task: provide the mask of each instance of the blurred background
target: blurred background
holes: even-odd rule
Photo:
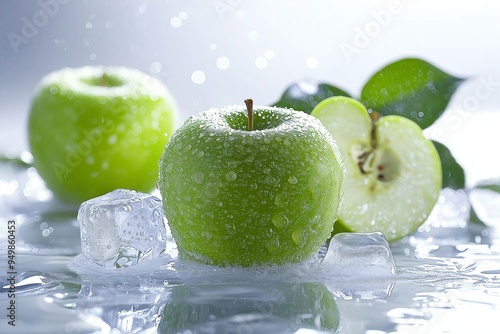
[[[500,175],[500,160],[496,143],[500,138],[500,3],[496,0],[364,0],[344,1],[324,0],[310,1],[288,0],[208,0],[118,1],[39,0],[35,1],[3,1],[0,5],[0,152],[14,154],[27,149],[26,125],[31,97],[38,82],[47,73],[65,67],[77,67],[85,65],[121,65],[136,68],[162,80],[177,100],[181,113],[181,121],[205,109],[231,104],[242,104],[244,99],[252,97],[259,106],[276,102],[289,84],[302,79],[315,79],[339,86],[354,96],[359,96],[362,86],[372,74],[386,64],[404,57],[420,57],[452,75],[469,79],[455,94],[444,116],[426,132],[428,136],[446,143],[467,172],[469,185],[477,180]]]

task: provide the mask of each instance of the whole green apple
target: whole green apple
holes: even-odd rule
[[[159,187],[168,221],[182,258],[219,266],[232,265],[237,266],[270,265],[297,262],[307,258],[317,251],[325,240],[329,237],[338,213],[344,174],[344,169],[340,154],[331,136],[317,119],[304,113],[286,109],[267,107],[256,107],[253,113],[253,129],[250,125],[247,110],[239,105],[206,111],[190,118],[176,132],[166,147],[160,162]]]
[[[416,123],[404,117],[392,115],[381,117],[373,117],[376,113],[371,112],[372,118],[364,106],[354,99],[345,97],[332,97],[321,102],[314,108],[311,114],[319,119],[330,132],[337,143],[344,157],[346,172],[343,203],[339,215],[339,220],[335,225],[335,232],[349,231],[356,232],[382,232],[390,242],[399,239],[412,233],[426,220],[438,199],[441,187],[442,177],[440,158],[432,142],[424,137],[422,130]]]
[[[200,285],[179,285],[172,288],[171,298],[164,307],[161,316],[158,332],[162,334],[177,333],[285,333],[299,333],[301,328],[317,331],[335,332],[338,328],[340,323],[340,315],[333,295],[322,283],[287,283],[259,285],[255,284],[219,284]]]
[[[72,203],[79,203],[85,200],[102,195],[117,188],[126,188],[144,192],[151,191],[157,181],[159,159],[165,146],[176,127],[177,109],[175,101],[161,82],[139,71],[122,67],[84,67],[75,69],[67,68],[51,73],[42,79],[32,102],[28,126],[29,142],[34,159],[34,165],[49,187],[61,200]]]

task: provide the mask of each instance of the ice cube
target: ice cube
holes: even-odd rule
[[[383,234],[378,232],[372,233],[340,233],[333,236],[330,242],[328,250],[321,264],[322,269],[339,275],[369,275],[392,274],[396,274],[396,267],[393,256],[388,243]]]
[[[102,196],[88,200],[81,205],[78,214],[78,220],[80,224],[82,252],[87,259],[103,267],[110,268],[119,268],[132,266],[144,261],[160,257],[165,251],[167,237],[163,210],[160,199],[149,194],[129,190],[119,189]]]

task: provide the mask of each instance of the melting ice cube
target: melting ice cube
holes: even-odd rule
[[[78,214],[78,220],[80,224],[81,234],[82,253],[89,260],[103,267],[114,268],[128,267],[137,264],[142,261],[157,258],[165,251],[167,237],[163,211],[160,199],[152,195],[129,190],[119,189],[105,195],[86,201],[80,207]]]
[[[341,233],[337,234],[331,239],[327,253],[324,258],[321,265],[323,270],[330,271],[338,275],[351,274],[361,275],[388,274],[396,274],[396,266],[388,243],[382,233],[375,232],[373,233]]]

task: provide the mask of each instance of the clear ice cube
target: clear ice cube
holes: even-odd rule
[[[396,274],[396,267],[393,256],[388,243],[383,234],[378,232],[372,233],[339,233],[333,236],[330,242],[328,250],[321,264],[322,269],[340,275],[350,275],[354,274],[359,275]]]
[[[132,266],[144,261],[160,257],[165,251],[167,236],[163,210],[160,199],[149,194],[129,190],[119,189],[102,196],[88,200],[81,205],[78,214],[78,220],[80,224],[82,252],[87,259],[103,267],[110,268],[119,268]]]

